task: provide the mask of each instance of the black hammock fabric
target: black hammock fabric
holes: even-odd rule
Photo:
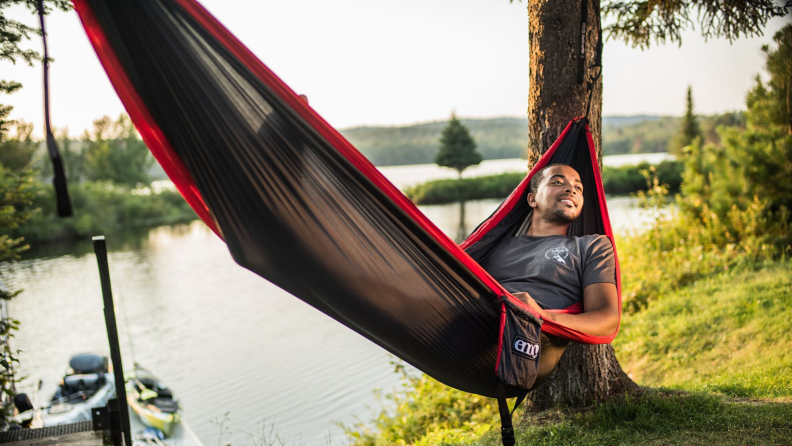
[[[84,27],[113,84],[142,137],[179,190],[207,225],[223,238],[236,261],[436,379],[458,389],[490,397],[496,397],[500,298],[516,301],[471,258],[438,229],[372,165],[197,3],[191,0],[73,0]],[[581,176],[595,182],[585,203],[597,203],[602,191],[592,145],[584,120],[573,122],[549,152],[573,165],[583,159]],[[519,197],[528,180],[465,243],[474,258],[482,255],[509,232],[522,210]],[[609,342],[613,337],[590,336],[547,321],[542,328],[547,333],[589,343]],[[607,213],[602,199],[600,207],[591,206],[594,217]],[[608,234],[599,217],[597,232]],[[557,159],[547,155],[537,167]]]

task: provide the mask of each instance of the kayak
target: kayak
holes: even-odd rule
[[[45,427],[92,420],[91,408],[107,406],[107,400],[115,396],[114,380],[106,357],[95,354],[86,353],[72,356],[66,371],[49,403],[40,410],[41,426],[34,427]]]
[[[171,436],[175,428],[181,422],[181,414],[179,405],[171,390],[151,372],[136,363],[134,372],[125,376],[125,386],[128,404],[145,425],[158,429],[167,437]]]

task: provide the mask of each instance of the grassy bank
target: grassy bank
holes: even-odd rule
[[[406,189],[405,194],[418,205],[435,204],[443,204],[461,201],[483,199],[505,199],[508,195],[519,183],[525,177],[525,173],[508,173],[496,175],[460,179],[433,180]],[[613,195],[623,195],[648,190],[648,184],[644,172],[649,171],[653,166],[647,163],[640,163],[636,165],[628,165],[616,167],[605,167],[603,173],[603,184],[606,194]],[[683,163],[675,161],[664,161],[654,167],[658,180],[667,186],[670,192],[674,193],[678,191],[680,186],[683,168]]]
[[[691,445],[710,442],[721,444],[791,444],[792,438],[792,328],[792,262],[785,260],[763,263],[713,275],[681,287],[637,313],[625,315],[621,333],[614,345],[622,367],[640,384],[665,388],[659,391],[648,391],[642,398],[629,398],[579,410],[557,410],[526,418],[518,411],[518,444],[530,445],[670,444]],[[453,390],[425,376],[406,378],[404,390],[389,397],[395,401],[395,409],[380,413],[372,430],[362,425],[347,428],[354,445],[404,444],[417,445],[500,445],[499,423],[494,401]]]
[[[691,285],[652,303],[644,310],[626,318],[614,345],[625,371],[641,384],[692,390],[712,391],[731,397],[792,399],[792,261],[780,261],[759,268],[725,273],[701,279]]]

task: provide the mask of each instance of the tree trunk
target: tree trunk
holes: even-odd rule
[[[589,96],[589,83],[594,80],[589,113],[590,128],[601,161],[602,76],[597,76],[601,68],[594,68],[601,26],[599,18],[599,0],[583,0],[588,2],[588,17],[585,36],[584,80],[578,84],[578,66],[581,43],[581,0],[528,0],[530,65],[529,70],[529,132],[528,163],[531,167],[557,138],[570,120],[586,115],[586,107]]]
[[[599,0],[528,0],[530,63],[529,100],[529,137],[528,158],[530,167],[546,151],[572,119],[586,115],[590,95],[588,115],[589,123],[601,166],[602,156],[601,141],[602,85],[601,68],[593,66],[597,63],[597,51],[601,30]],[[530,410],[536,411],[555,406],[582,406],[639,390],[638,386],[621,370],[611,345],[585,345],[572,343],[564,354],[555,370],[544,384],[529,394]],[[578,84],[581,35],[585,36],[585,49],[583,82]],[[588,2],[585,35],[581,32],[582,1]]]

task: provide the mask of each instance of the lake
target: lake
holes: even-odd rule
[[[424,164],[420,165],[392,166],[379,167],[379,170],[395,185],[401,189],[427,181],[439,179],[453,179],[458,177],[457,171],[449,168],[441,168],[434,164]],[[463,172],[463,178],[490,175],[511,172],[525,172],[527,168],[527,160],[521,159],[484,160],[480,165],[470,167]],[[624,165],[634,165],[644,161],[654,165],[666,160],[673,159],[673,156],[665,152],[660,153],[630,154],[607,156],[603,158],[603,165],[611,167],[618,167]]]
[[[254,437],[271,426],[287,444],[323,445],[344,443],[346,439],[336,422],[351,424],[357,418],[368,421],[382,405],[374,396],[375,389],[387,393],[398,387],[400,378],[393,372],[393,357],[379,347],[233,262],[223,242],[199,221],[190,224],[106,234],[123,359],[128,369],[135,361],[155,372],[174,389],[184,408],[184,419],[207,446],[231,444],[262,444]],[[71,355],[83,352],[108,353],[97,267],[90,240],[73,243],[54,245],[29,253],[29,259],[0,266],[0,271],[10,287],[25,291],[10,303],[11,315],[21,321],[21,328],[12,341],[12,349],[21,349],[19,373],[28,377],[18,387],[31,393],[35,383],[42,378],[41,403],[54,391]],[[439,228],[458,240],[496,209],[500,200],[484,200],[458,204],[420,207]],[[640,212],[633,198],[617,197],[607,201],[616,232],[643,226],[649,217]],[[385,167],[381,170],[401,188],[418,176],[424,180],[445,174],[444,169]],[[494,169],[505,160],[484,162],[479,169]]]

